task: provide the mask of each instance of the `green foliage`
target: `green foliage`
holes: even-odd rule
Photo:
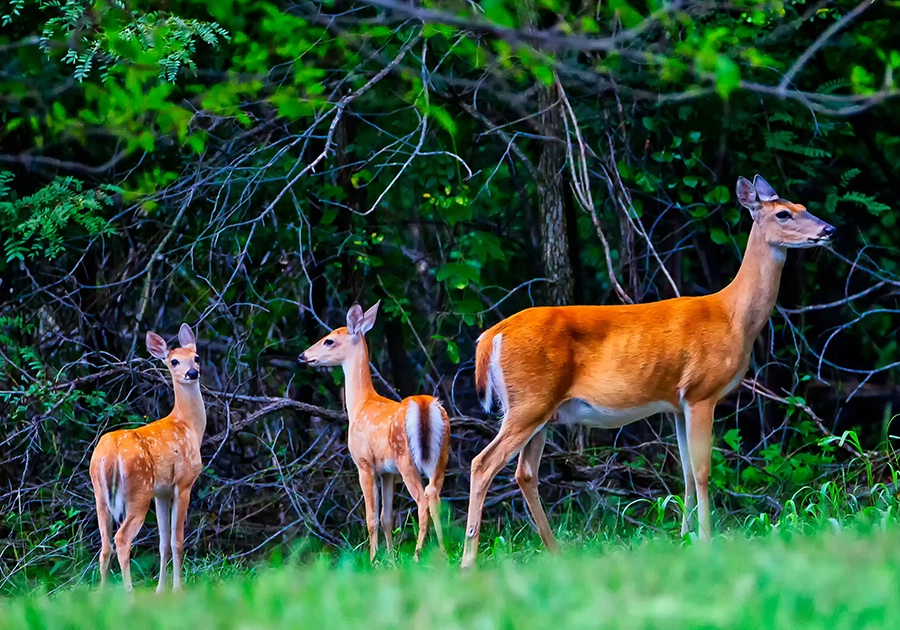
[[[127,3],[116,0],[13,0],[0,11],[4,110],[0,115],[1,163],[16,173],[0,175],[0,396],[4,477],[17,480],[0,529],[9,583],[21,588],[79,580],[97,544],[84,462],[98,433],[156,418],[171,403],[158,375],[141,360],[144,329],[173,332],[181,321],[201,322],[205,385],[213,392],[209,427],[224,441],[204,451],[208,464],[191,505],[198,545],[215,558],[268,552],[276,528],[285,539],[310,532],[348,547],[362,540],[355,475],[345,453],[343,427],[281,407],[235,435],[226,430],[277,395],[340,410],[342,374],[296,370],[292,357],[342,318],[347,304],[383,299],[382,318],[371,336],[372,362],[392,387],[404,373],[415,390],[439,393],[455,416],[447,514],[450,523],[462,520],[470,459],[490,440],[472,392],[471,360],[479,330],[527,306],[544,303],[540,207],[544,173],[558,174],[583,303],[616,303],[598,230],[609,238],[612,271],[633,298],[644,301],[672,295],[654,253],[659,254],[685,295],[719,291],[736,270],[751,221],[732,195],[736,175],[764,174],[780,193],[839,226],[836,252],[791,252],[782,289],[782,307],[829,303],[828,307],[775,317],[757,348],[750,372],[784,399],[748,404],[745,389],[720,407],[712,471],[713,502],[755,534],[859,512],[874,516],[896,508],[885,496],[895,454],[883,450],[891,401],[860,396],[848,404],[846,391],[860,384],[891,389],[900,355],[894,314],[898,281],[896,213],[900,152],[895,100],[844,119],[823,114],[843,98],[880,91],[886,69],[900,67],[893,21],[874,3],[865,20],[846,25],[808,60],[789,86],[807,95],[783,101],[775,88],[806,48],[857,4],[833,3],[811,14],[808,2],[734,2],[723,10],[688,4],[522,2],[416,3],[455,20],[431,23],[370,5],[264,1]],[[544,468],[555,482],[541,486],[555,523],[571,542],[580,532],[632,546],[657,529],[678,536],[681,475],[669,425],[660,433],[643,422],[620,433],[592,431],[580,453],[562,432],[552,432]],[[532,554],[538,543],[519,518],[485,538],[487,552]],[[582,155],[595,208],[583,208],[570,198],[576,165],[546,159],[548,146]],[[487,520],[512,520],[524,507],[505,500],[491,503]],[[154,573],[153,543],[136,563],[144,578]],[[878,281],[886,290],[841,304],[841,299]],[[542,128],[550,102],[563,114],[556,130]],[[514,487],[507,468],[495,489]],[[822,427],[808,419],[807,406],[824,417]],[[566,36],[598,45],[580,51]]]
[[[31,195],[18,198],[11,187],[13,173],[0,171],[0,228],[8,235],[3,242],[5,263],[39,257],[51,261],[62,253],[68,239],[83,237],[110,236],[115,230],[102,213],[114,204],[114,195],[120,191],[118,187],[111,185],[103,185],[95,189],[85,190],[82,182],[72,177],[58,177],[50,184]]]
[[[109,79],[116,66],[137,62],[157,65],[160,80],[174,81],[182,67],[195,68],[193,57],[199,40],[213,47],[229,37],[228,32],[215,22],[187,19],[154,11],[129,10],[123,0],[102,0],[98,3],[87,0],[39,0],[38,7],[50,15],[43,28],[41,46],[45,54],[52,56],[55,52],[53,44],[60,40],[68,40],[69,46],[63,57],[64,63],[74,66],[74,77],[82,82],[96,69],[105,80]]]

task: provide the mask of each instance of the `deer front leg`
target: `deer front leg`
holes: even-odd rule
[[[681,534],[682,538],[693,529],[692,524],[696,507],[696,489],[687,434],[686,421],[684,414],[675,414],[674,417],[677,441],[682,468],[685,488]]]
[[[155,502],[156,514],[159,532],[160,572],[158,586],[156,592],[161,594],[165,588],[167,573],[168,554],[171,543],[170,537],[171,519],[171,500],[156,497]]]
[[[171,546],[173,557],[173,590],[177,591],[182,589],[182,564],[184,545],[184,537],[186,518],[190,500],[191,484],[176,490],[171,513]]]
[[[392,537],[393,525],[393,513],[392,509],[395,478],[393,474],[382,474],[380,479],[381,525],[381,529],[384,535],[386,548],[390,555],[393,550],[393,541]]]
[[[373,474],[367,468],[359,467],[359,481],[363,495],[364,500],[366,524],[369,537],[370,549],[370,561],[374,561],[378,545],[378,532],[375,480]]]
[[[696,489],[700,540],[707,541],[711,538],[710,509],[708,493],[708,482],[710,469],[712,429],[715,405],[715,401],[700,401],[685,406],[685,413],[688,447],[692,472]]]

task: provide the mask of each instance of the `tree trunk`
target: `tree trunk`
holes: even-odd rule
[[[558,139],[562,136],[559,105],[555,86],[540,89],[538,100],[541,116],[541,132],[546,139],[541,147],[538,165],[538,209],[541,231],[541,255],[545,276],[551,281],[545,291],[547,302],[552,305],[568,305],[573,303],[574,285],[570,258],[564,199],[564,181],[565,156],[563,146]]]

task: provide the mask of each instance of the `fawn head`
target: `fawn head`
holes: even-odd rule
[[[178,337],[181,347],[170,350],[162,337],[153,332],[148,332],[146,336],[146,346],[151,355],[165,362],[175,382],[185,384],[199,383],[199,360],[196,349],[196,339],[192,329],[184,322],[180,328]]]
[[[807,248],[826,244],[830,242],[835,232],[835,228],[807,211],[805,207],[781,198],[763,178],[756,174],[753,183],[742,177],[737,178],[737,196],[740,203],[749,210],[754,221],[761,227],[766,240],[770,245],[783,248]]]
[[[365,343],[363,337],[374,325],[380,301],[364,313],[358,304],[353,304],[347,313],[346,327],[337,328],[298,356],[298,361],[310,365],[328,367],[341,365],[353,352],[358,351],[360,345]]]

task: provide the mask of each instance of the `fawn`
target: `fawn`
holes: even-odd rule
[[[190,327],[183,323],[178,335],[181,348],[170,350],[163,338],[151,331],[146,334],[146,346],[151,355],[165,362],[173,380],[175,399],[173,411],[166,417],[136,429],[121,430],[103,434],[91,456],[90,469],[102,542],[100,557],[101,586],[106,586],[111,547],[110,541],[114,519],[120,525],[115,535],[116,550],[126,592],[133,590],[130,569],[130,553],[133,540],[144,522],[151,500],[155,500],[160,539],[160,573],[157,593],[165,588],[168,551],[172,549],[174,569],[173,590],[180,590],[185,520],[192,487],[202,469],[200,448],[206,425],[206,411],[199,386],[199,358],[196,353],[196,339]]]
[[[419,533],[414,557],[418,561],[427,532],[430,512],[442,554],[444,549],[440,517],[440,495],[449,454],[449,419],[439,400],[428,395],[410,396],[399,402],[394,402],[376,393],[372,384],[368,349],[364,336],[374,325],[380,301],[364,313],[358,304],[354,304],[347,313],[346,326],[336,329],[298,356],[298,361],[313,366],[341,366],[345,377],[345,400],[349,419],[348,448],[357,467],[365,504],[366,520],[370,546],[370,560],[374,560],[378,545],[378,502],[381,497],[381,523],[388,551],[393,551],[392,528],[392,508],[393,490],[399,474],[417,505],[419,514]],[[422,487],[420,471],[429,477],[429,485]]]

